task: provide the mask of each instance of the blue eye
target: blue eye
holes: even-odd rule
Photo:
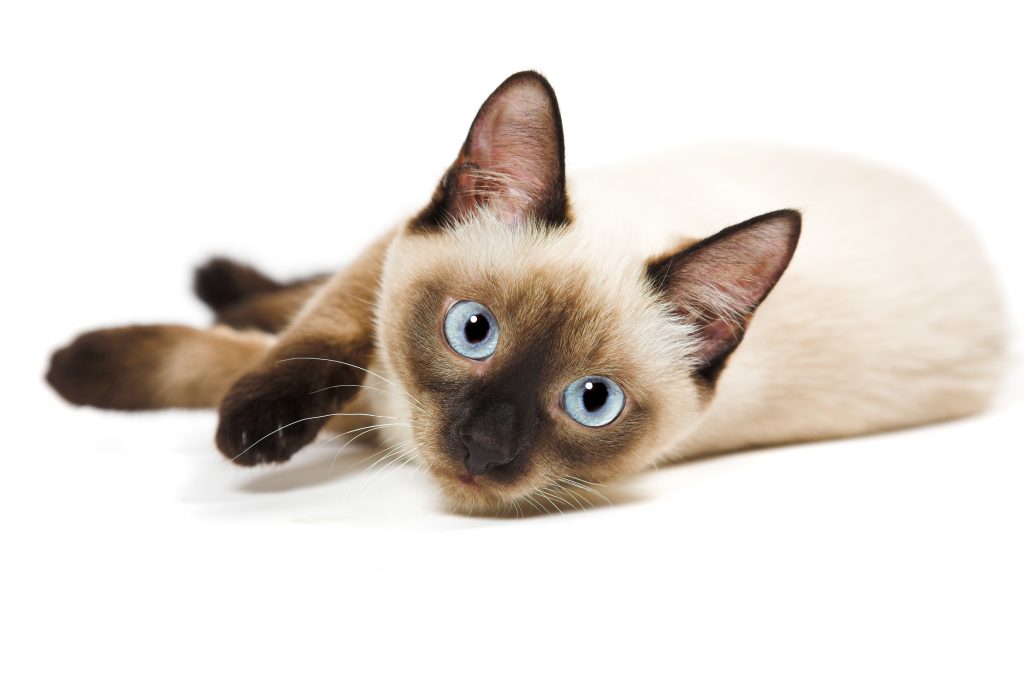
[[[578,379],[567,386],[563,393],[563,407],[570,417],[585,426],[598,427],[606,425],[614,421],[622,411],[625,401],[624,393],[617,383],[606,377],[596,376],[589,376]]]
[[[498,341],[499,331],[497,323],[492,313],[485,307],[477,302],[467,301],[459,301],[450,307],[444,319],[444,334],[452,349],[462,356],[475,360],[483,360],[491,356],[494,352]]]

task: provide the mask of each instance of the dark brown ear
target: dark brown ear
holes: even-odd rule
[[[479,207],[486,207],[512,225],[533,218],[556,226],[568,222],[570,218],[565,186],[564,143],[560,113],[554,91],[544,77],[534,71],[524,71],[511,76],[494,91],[479,110],[457,159],[444,176],[429,205],[413,222],[413,226],[430,228],[463,218]]]
[[[796,210],[781,210],[756,217],[726,229],[679,252],[656,260],[648,265],[648,276],[681,318],[696,325],[698,329],[698,343],[696,353],[698,375],[713,384],[728,357],[741,341],[751,317],[785,271],[795,250],[801,230],[801,216]]]

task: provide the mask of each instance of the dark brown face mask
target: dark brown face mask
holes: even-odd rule
[[[516,461],[526,458],[547,418],[538,399],[542,389],[543,369],[536,360],[550,355],[550,349],[537,348],[520,356],[518,362],[504,367],[493,376],[479,378],[466,385],[449,404],[448,443],[452,456],[463,461],[467,470],[472,474],[490,473],[495,479],[514,475]],[[546,346],[542,340],[537,346]]]

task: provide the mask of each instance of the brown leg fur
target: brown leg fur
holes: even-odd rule
[[[377,288],[384,254],[391,239],[390,234],[371,245],[351,266],[329,280],[317,291],[311,304],[303,310],[281,335],[278,342],[257,367],[236,382],[222,402],[216,441],[221,452],[239,465],[287,461],[296,451],[312,441],[331,415],[356,395],[374,351],[373,319]],[[330,391],[321,390],[334,385],[353,385]],[[265,434],[274,436],[255,442]]]
[[[184,408],[216,407],[230,387],[239,377],[260,361],[272,343],[272,336],[257,332],[240,332],[224,327],[202,330],[176,325],[149,325],[104,329],[86,333],[53,354],[46,379],[62,397],[74,404],[121,410],[142,410],[177,407]]]
[[[216,442],[221,451],[239,465],[287,460],[295,451],[312,441],[330,416],[356,395],[374,351],[373,315],[383,257],[392,238],[391,233],[370,246],[358,260],[331,279],[317,278],[282,285],[248,267],[218,258],[197,271],[196,292],[218,315],[218,320],[231,325],[202,330],[176,325],[129,326],[85,333],[53,355],[46,380],[66,399],[74,404],[124,410],[221,406]],[[231,327],[283,331],[277,342],[268,333]],[[321,392],[332,385],[354,385]]]
[[[323,283],[319,279],[312,282],[294,285],[274,292],[253,295],[235,304],[217,312],[216,322],[238,329],[255,329],[273,333],[277,333],[284,330],[305,303]]]
[[[195,294],[217,314],[217,323],[240,329],[255,329],[276,333],[284,329],[295,316],[303,305],[328,278],[324,276],[316,276],[287,283],[280,283],[249,266],[223,258],[214,258],[198,268],[195,273],[194,288]]]

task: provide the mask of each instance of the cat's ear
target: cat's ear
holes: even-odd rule
[[[554,91],[544,77],[534,71],[524,71],[511,76],[494,91],[479,110],[457,159],[445,174],[428,207],[414,220],[414,224],[429,228],[466,217],[479,207],[486,207],[505,221],[513,224],[532,219],[552,225],[561,225],[571,220],[565,184],[564,143],[560,113]]]
[[[649,263],[647,273],[654,286],[669,303],[680,318],[695,325],[697,330],[695,355],[697,374],[711,384],[716,380],[728,357],[741,341],[751,317],[785,271],[795,250],[801,230],[801,216],[796,210],[781,210],[759,216],[724,230],[678,252]]]

